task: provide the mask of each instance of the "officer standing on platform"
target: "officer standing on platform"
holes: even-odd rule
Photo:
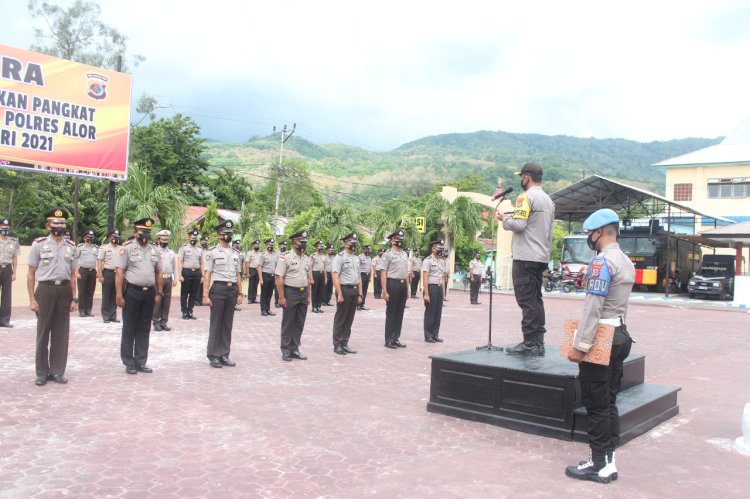
[[[356,310],[363,299],[362,284],[360,274],[361,265],[359,256],[355,254],[358,236],[353,232],[341,238],[344,242],[344,250],[335,256],[332,267],[332,276],[333,284],[336,290],[337,302],[337,307],[333,323],[333,339],[334,353],[341,355],[358,353],[349,348],[348,344],[351,334],[351,330]]]
[[[327,253],[325,256],[325,290],[323,300],[321,301],[321,305],[326,306],[334,306],[331,302],[333,294],[333,287],[332,274],[334,254],[334,246],[330,243],[327,247]]]
[[[506,348],[506,353],[517,355],[544,355],[545,313],[542,295],[543,274],[549,264],[555,211],[555,206],[552,200],[542,189],[541,185],[543,174],[541,167],[535,163],[526,163],[520,172],[516,172],[521,178],[521,185],[525,192],[518,196],[512,218],[508,218],[500,211],[497,215],[504,229],[513,231],[512,246],[512,276],[515,296],[518,305],[522,311],[522,323],[523,341],[515,346]]]
[[[404,311],[406,304],[411,276],[409,259],[406,253],[402,249],[404,238],[403,231],[399,230],[387,236],[391,243],[391,248],[383,254],[381,263],[382,267],[381,282],[384,298],[386,302],[385,341],[385,347],[393,349],[407,346],[399,341],[402,326]]]
[[[260,278],[259,277],[259,260],[260,254],[259,249],[260,243],[259,239],[252,242],[252,249],[246,253],[244,261],[245,268],[245,272],[248,276],[248,304],[252,304],[256,303],[256,300]]]
[[[371,245],[364,245],[362,254],[360,256],[360,276],[362,288],[362,301],[357,305],[357,309],[361,311],[367,310],[365,307],[366,299],[372,272],[372,259],[370,255],[371,249]]]
[[[77,265],[75,244],[64,238],[68,213],[64,208],[55,208],[45,214],[46,228],[51,234],[36,239],[32,244],[28,259],[27,289],[29,297],[29,308],[37,314],[36,358],[36,386],[44,386],[48,380],[63,384],[68,382],[64,375],[67,366],[70,314],[77,309],[76,286]]]
[[[117,305],[124,308],[122,314],[123,319],[121,343],[121,358],[128,374],[134,374],[138,372],[151,373],[152,369],[146,366],[147,361],[152,317],[155,306],[159,306],[163,295],[163,274],[160,264],[160,256],[157,247],[151,244],[151,229],[155,221],[150,218],[144,218],[134,222],[135,237],[124,244],[120,250],[117,265],[116,281]]]
[[[480,259],[481,253],[477,250],[474,254],[474,259],[469,263],[470,286],[470,304],[476,305],[481,304],[478,300],[484,266]]]
[[[266,251],[260,255],[259,260],[261,293],[260,300],[261,316],[272,316],[276,314],[270,310],[270,305],[271,297],[274,291],[275,285],[275,274],[278,258],[278,254],[274,252],[275,240],[271,238],[265,241]]]
[[[10,221],[3,218],[0,222],[0,289],[2,290],[0,296],[0,327],[11,328],[13,327],[10,322],[12,307],[12,282],[16,280],[17,262],[20,251],[20,246],[15,238],[10,237]]]
[[[416,299],[417,297],[418,286],[420,281],[422,265],[422,260],[420,257],[420,253],[419,249],[415,249],[410,259],[412,276],[410,288],[411,288],[411,298]]]
[[[84,234],[84,242],[78,245],[77,249],[78,267],[78,294],[79,300],[78,309],[80,317],[93,317],[92,311],[93,301],[97,278],[97,263],[99,248],[94,242],[94,232],[90,230]]]
[[[181,283],[180,300],[182,316],[183,320],[196,319],[193,314],[194,305],[202,299],[199,293],[203,279],[204,268],[203,267],[203,255],[205,250],[197,245],[199,234],[197,230],[193,230],[188,233],[189,238],[188,243],[184,245],[178,250],[176,274]]]
[[[583,228],[588,232],[587,245],[597,253],[588,266],[588,278],[583,312],[573,344],[568,353],[568,359],[579,364],[579,381],[581,386],[582,402],[587,411],[590,459],[566,468],[566,475],[573,478],[604,483],[617,479],[615,452],[620,440],[620,425],[616,399],[621,386],[624,359],[629,355],[632,343],[626,324],[628,302],[635,279],[634,263],[621,250],[617,241],[619,233],[619,219],[616,213],[610,209],[599,209],[584,221]],[[615,327],[611,348],[609,365],[605,366],[584,361],[584,355],[593,346],[596,329],[600,323]]]
[[[440,256],[444,246],[444,240],[438,240],[430,242],[431,254],[422,262],[422,275],[423,297],[425,304],[425,310],[423,324],[425,341],[429,343],[444,342],[439,336],[443,304],[443,288],[447,275],[447,268],[445,260]]]
[[[275,284],[280,296],[279,301],[283,309],[281,328],[281,344],[282,360],[290,361],[294,358],[306,361],[307,357],[300,353],[299,348],[307,314],[307,309],[311,299],[311,290],[312,274],[310,257],[305,252],[307,241],[307,231],[302,230],[290,236],[293,245],[293,251],[279,257],[278,264],[275,270]]]
[[[208,292],[204,294],[203,300],[204,304],[211,306],[209,333],[207,348],[207,354],[211,367],[218,368],[225,366],[234,367],[236,363],[229,359],[235,306],[241,304],[242,298],[240,291],[242,262],[240,252],[231,246],[233,232],[231,220],[226,220],[215,227],[219,241],[217,245],[209,249],[205,256],[205,285]]]
[[[311,263],[313,279],[312,292],[312,313],[322,313],[320,307],[325,296],[325,286],[326,282],[325,277],[325,264],[326,256],[323,252],[323,248],[324,246],[322,241],[317,241],[315,245],[316,251],[311,256]]]
[[[157,233],[158,250],[160,258],[160,265],[163,282],[163,293],[161,303],[154,306],[154,310],[152,319],[153,325],[155,331],[169,331],[172,329],[167,325],[171,303],[172,293],[172,288],[177,284],[175,268],[176,256],[174,251],[168,247],[171,231],[165,229]]]
[[[372,267],[374,275],[373,287],[374,297],[376,299],[380,299],[382,296],[381,271],[382,271],[382,256],[385,251],[381,248],[382,249],[378,249],[377,254],[372,260]]]
[[[101,312],[102,318],[105,323],[113,322],[117,323],[121,322],[117,318],[117,308],[115,287],[116,263],[119,257],[120,241],[120,234],[119,230],[113,230],[107,235],[108,243],[99,248],[97,260],[97,271],[98,279],[101,284],[102,293]]]

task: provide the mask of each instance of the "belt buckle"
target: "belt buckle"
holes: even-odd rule
[[[60,280],[55,280],[54,283],[54,285],[58,286],[62,284],[62,281]]]
[[[227,282],[227,284],[226,284],[228,287],[232,287],[233,285],[233,283],[231,282]]]
[[[405,281],[406,280],[402,279],[401,278],[400,283],[404,283]]]
[[[149,290],[149,287],[142,287],[142,291],[144,291],[144,292]]]
[[[305,289],[304,287],[300,287],[299,290],[301,292],[305,290]]]

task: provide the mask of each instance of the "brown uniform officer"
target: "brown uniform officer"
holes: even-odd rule
[[[93,317],[92,310],[93,302],[93,298],[96,286],[97,269],[96,268],[99,248],[94,242],[94,232],[91,229],[84,234],[84,242],[78,245],[77,249],[78,269],[78,287],[79,305],[78,303],[79,316],[84,317]]]
[[[302,230],[292,235],[293,250],[283,255],[279,256],[275,271],[276,279],[276,288],[279,294],[279,302],[283,309],[281,329],[281,342],[282,360],[290,361],[294,358],[304,360],[308,359],[298,351],[301,343],[301,335],[304,327],[308,306],[311,300],[311,290],[312,274],[310,257],[304,253],[307,245],[307,231]]]
[[[385,335],[385,347],[393,349],[406,346],[399,341],[401,333],[404,311],[406,304],[411,275],[409,259],[406,253],[402,248],[404,239],[404,231],[398,230],[388,236],[392,246],[383,256],[381,263],[382,268],[381,279],[383,297],[387,303],[386,308]]]
[[[50,234],[35,240],[32,244],[28,260],[27,290],[29,295],[30,309],[37,313],[36,366],[36,386],[42,386],[49,380],[59,383],[67,383],[67,379],[63,376],[67,362],[70,314],[77,309],[76,288],[77,263],[75,257],[75,244],[63,238],[66,228],[67,211],[62,208],[55,208],[45,214],[46,227]]]
[[[353,354],[357,352],[349,348],[348,343],[351,335],[352,325],[357,307],[362,301],[363,296],[360,272],[360,257],[354,253],[356,248],[358,236],[353,232],[343,237],[344,250],[334,257],[332,277],[337,297],[337,306],[333,326],[333,336],[334,352],[340,355]]]
[[[102,285],[102,292],[101,313],[104,323],[114,322],[117,323],[121,322],[117,318],[117,310],[115,286],[116,262],[119,254],[120,246],[120,231],[114,230],[108,234],[108,244],[102,245],[99,249],[97,261],[97,272],[99,280]]]
[[[6,218],[0,221],[0,287],[2,291],[0,298],[0,327],[13,328],[10,322],[12,302],[12,282],[16,280],[17,261],[20,249],[17,239],[10,237],[10,222]]]
[[[154,331],[169,331],[172,329],[167,325],[171,306],[172,289],[177,283],[175,270],[176,256],[175,252],[169,248],[169,240],[171,235],[171,231],[164,229],[157,233],[158,246],[157,250],[160,257],[160,264],[163,281],[163,293],[160,304],[154,306],[154,310],[152,319]]]

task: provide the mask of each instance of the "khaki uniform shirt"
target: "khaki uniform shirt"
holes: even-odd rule
[[[375,267],[375,270],[378,271],[382,270],[382,256],[377,256],[372,259],[372,266]]]
[[[398,251],[388,250],[383,255],[381,264],[383,272],[386,272],[386,277],[390,279],[406,279],[410,268],[409,259],[405,251],[402,250]]]
[[[484,265],[480,260],[472,259],[469,265],[470,272],[474,275],[480,275],[483,273],[484,269]]]
[[[428,273],[428,284],[442,285],[444,283],[446,270],[444,259],[435,257],[431,255],[423,260],[421,271]]]
[[[98,251],[98,260],[102,260],[102,269],[115,270],[116,268],[116,264],[120,247],[120,245],[114,245],[108,242],[108,244],[101,246]]]
[[[79,268],[96,269],[96,261],[98,256],[99,248],[96,244],[80,243],[77,248],[77,253]]]
[[[323,272],[325,269],[325,261],[326,255],[316,251],[310,257],[311,261],[312,271],[317,272]]]
[[[156,284],[155,272],[159,269],[160,255],[157,247],[149,242],[144,248],[136,240],[130,240],[121,246],[117,263],[117,267],[125,269],[124,278],[130,284],[140,287],[150,287]]]
[[[206,252],[204,262],[204,268],[205,272],[212,272],[212,281],[232,282],[237,283],[237,274],[241,272],[241,260],[239,252],[230,247],[224,248],[220,244],[211,248]]]
[[[75,245],[71,242],[63,238],[59,245],[54,240],[51,236],[37,238],[32,244],[27,262],[30,267],[37,268],[35,278],[36,282],[45,281],[70,280],[73,272],[79,267],[75,257],[76,251]]]
[[[259,266],[261,252],[254,250],[249,250],[245,256],[245,260],[248,264],[248,268],[253,268],[257,269]]]
[[[330,274],[332,272],[334,255],[325,255],[325,272],[329,273]]]
[[[12,263],[14,257],[17,257],[20,253],[20,246],[18,243],[17,239],[6,236],[4,239],[0,237],[0,265],[8,265]]]
[[[182,260],[182,269],[200,269],[201,259],[205,250],[197,245],[193,246],[189,244],[184,244],[178,251],[177,256]]]
[[[278,253],[270,253],[266,251],[259,256],[259,265],[263,273],[274,274],[277,264],[279,258]]]
[[[534,186],[518,196],[515,205],[515,210],[512,218],[504,218],[502,225],[504,229],[514,232],[512,240],[512,256],[513,260],[549,263],[555,213],[555,205],[549,196],[544,192],[540,186]]]
[[[163,274],[163,278],[168,278],[175,279],[175,268],[176,254],[172,249],[168,248],[157,247],[158,253],[159,251],[161,272]]]
[[[416,256],[412,256],[411,259],[411,271],[414,272],[421,272],[422,266],[422,260],[421,258]]]
[[[373,260],[369,255],[361,254],[360,257],[360,273],[370,274],[373,263]]]
[[[311,260],[309,256],[303,253],[299,255],[294,251],[290,251],[283,255],[279,256],[275,271],[275,275],[283,277],[284,285],[298,288],[307,287],[312,279]]]
[[[624,325],[628,306],[628,300],[631,293],[635,277],[635,268],[628,256],[624,254],[617,243],[610,243],[598,255],[593,258],[588,267],[586,294],[583,312],[573,346],[577,349],[586,352],[591,348],[599,320],[621,317]]]
[[[360,256],[343,251],[335,256],[332,265],[332,272],[339,274],[340,284],[345,285],[357,285],[360,281]]]

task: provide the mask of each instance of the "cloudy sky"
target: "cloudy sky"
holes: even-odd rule
[[[102,20],[129,37],[129,49],[147,59],[134,71],[134,98],[146,92],[170,107],[163,115],[179,112],[194,117],[207,137],[235,142],[270,133],[273,126],[297,122],[297,134],[318,143],[344,143],[375,150],[387,150],[427,135],[485,130],[603,138],[617,137],[645,141],[690,137],[715,137],[731,133],[750,113],[750,3],[745,0],[673,0],[617,2],[589,1],[377,1],[336,0],[264,2],[233,1],[101,0]],[[4,1],[2,43],[27,49],[33,41],[33,22],[23,1]]]

